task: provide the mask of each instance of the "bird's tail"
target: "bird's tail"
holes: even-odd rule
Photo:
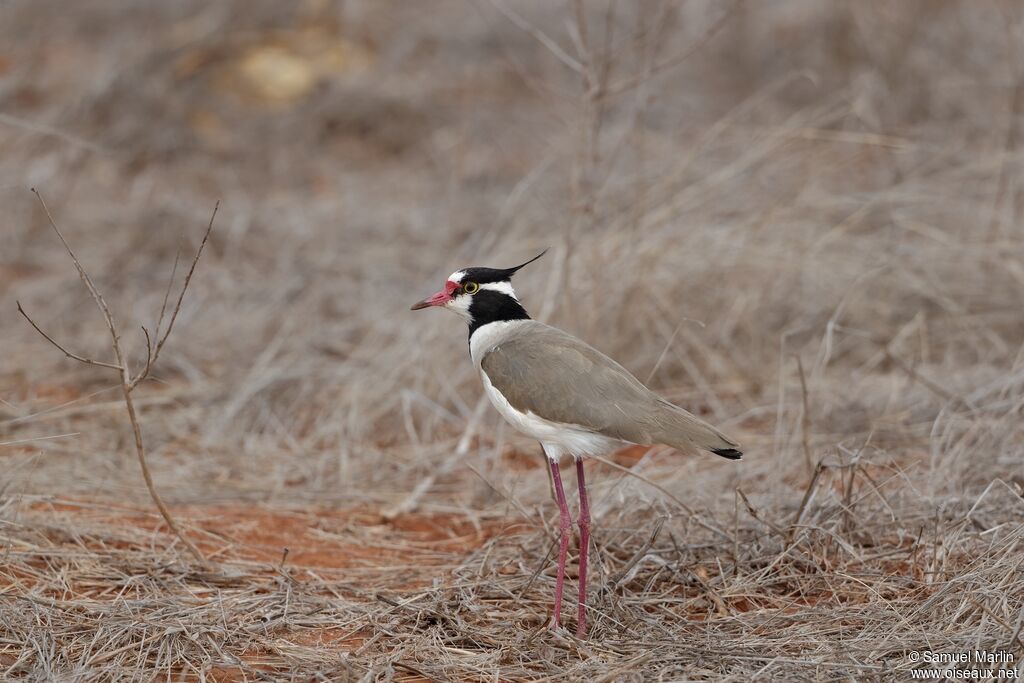
[[[656,442],[671,446],[678,449],[697,448],[709,451],[726,459],[738,460],[743,456],[739,444],[725,435],[714,427],[679,407],[665,402],[667,408],[664,415],[658,421],[659,430],[654,436]]]

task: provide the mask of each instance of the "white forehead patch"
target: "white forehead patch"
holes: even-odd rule
[[[465,271],[460,270],[453,273],[449,276],[448,280],[453,281],[451,282],[461,283],[462,279],[465,275]]]

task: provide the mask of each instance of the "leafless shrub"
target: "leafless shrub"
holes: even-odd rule
[[[131,370],[121,344],[121,335],[103,295],[99,292],[54,221],[41,195],[33,189],[46,215],[47,220],[69,255],[79,276],[104,319],[111,337],[111,343],[115,359],[114,363],[96,360],[70,352],[66,348],[43,331],[18,302],[17,310],[43,338],[70,358],[87,365],[112,369],[118,372],[126,409],[132,430],[135,448],[144,481],[149,494],[171,532],[179,539],[198,562],[205,564],[206,560],[198,548],[182,533],[156,488],[146,458],[146,451],[132,393],[139,383],[148,377],[172,331],[186,293],[213,226],[218,207],[214,208],[207,230],[193,260],[168,320],[166,330],[161,330],[177,265],[176,259],[153,334],[149,333],[145,326],[141,328],[146,340],[146,360],[144,365],[135,375]]]

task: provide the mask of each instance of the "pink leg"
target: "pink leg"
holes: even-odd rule
[[[576,459],[576,467],[579,493],[580,509],[578,522],[580,534],[579,579],[578,619],[576,635],[579,639],[586,636],[586,601],[587,595],[586,591],[590,529],[590,514],[582,459]]]
[[[560,512],[560,544],[556,584],[553,620],[551,624],[553,628],[559,627],[563,594],[565,571],[571,525],[571,519],[565,497],[560,475],[558,460],[551,460],[550,463],[556,498]]]

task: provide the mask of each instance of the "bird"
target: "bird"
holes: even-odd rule
[[[739,444],[711,425],[654,393],[621,365],[582,340],[554,327],[530,318],[511,285],[513,274],[543,256],[545,252],[512,268],[467,267],[451,273],[440,291],[412,305],[411,311],[436,307],[456,313],[468,322],[469,354],[487,395],[499,414],[518,431],[539,441],[550,467],[554,496],[560,512],[558,563],[551,628],[560,628],[566,561],[573,524],[561,480],[560,460],[565,454],[574,457],[579,499],[579,541],[577,638],[585,638],[587,628],[586,587],[591,520],[582,459],[606,455],[627,445],[665,445],[681,450],[695,448],[737,461],[742,455]]]

